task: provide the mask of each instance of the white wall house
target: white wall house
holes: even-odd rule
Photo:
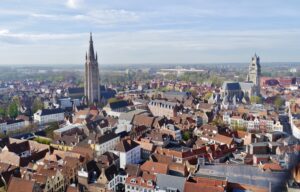
[[[113,132],[109,131],[109,133],[105,133],[105,134],[99,137],[97,143],[95,145],[95,150],[97,154],[97,155],[101,155],[106,152],[114,149],[119,142],[120,141],[120,137],[116,134]]]
[[[299,119],[294,117],[291,111],[291,103],[287,103],[285,104],[289,106],[289,118],[292,132],[293,136],[297,138],[298,139],[300,139],[300,121]]]
[[[120,161],[120,168],[125,168],[127,164],[138,164],[141,160],[141,148],[139,144],[134,141],[127,139],[129,140],[122,140],[116,147],[115,152],[119,155]]]
[[[0,131],[1,133],[15,131],[26,127],[26,124],[24,120],[11,120],[9,121],[5,121],[0,123]]]
[[[300,139],[300,120],[296,119],[293,119],[293,117],[291,117],[290,124],[291,124],[291,128],[293,136],[297,138],[298,139]]]
[[[64,119],[64,111],[61,109],[41,109],[43,110],[38,110],[34,115],[34,121],[40,124],[44,124],[52,122],[56,122],[63,121]]]

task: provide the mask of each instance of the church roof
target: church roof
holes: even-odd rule
[[[95,60],[94,49],[93,44],[92,33],[90,33],[90,40],[89,45],[88,58],[91,60]]]
[[[116,109],[126,107],[129,105],[127,101],[123,100],[119,100],[121,101],[117,101],[110,103],[109,104],[110,108],[112,109]]]
[[[75,88],[68,88],[69,95],[70,94],[75,94],[82,93],[83,95],[84,91],[84,88],[82,87],[79,87]]]
[[[250,82],[240,82],[241,89],[244,90],[250,90],[254,85],[254,83]]]
[[[240,90],[241,88],[239,83],[237,82],[224,82],[223,86],[223,90]]]

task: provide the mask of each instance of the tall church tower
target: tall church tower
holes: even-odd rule
[[[99,76],[99,72],[98,63],[97,52],[95,56],[94,50],[92,37],[92,33],[90,33],[89,49],[87,54],[86,52],[85,72],[85,82],[84,86],[85,96],[89,104],[100,101],[100,95]]]
[[[261,71],[260,58],[255,54],[252,58],[251,62],[249,66],[249,70],[247,78],[248,83],[249,82],[253,82],[255,84],[256,88],[256,94],[259,95],[260,93],[260,83]]]

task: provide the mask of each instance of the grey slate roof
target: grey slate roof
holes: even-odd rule
[[[107,133],[103,134],[105,135],[100,136],[98,140],[99,144],[102,144],[108,142],[108,141],[116,138],[119,137],[118,135],[113,132],[109,132]]]
[[[228,91],[229,90],[240,90],[241,88],[239,83],[238,82],[234,82],[232,83],[227,83],[226,87]]]
[[[79,87],[77,88],[68,88],[69,95],[70,94],[84,94],[84,88],[83,87]]]
[[[149,105],[154,105],[154,106],[156,105],[162,107],[168,108],[172,107],[170,108],[174,108],[178,105],[177,104],[176,102],[171,102],[163,100],[151,100],[149,103]]]
[[[116,109],[126,107],[129,105],[127,101],[123,100],[119,100],[121,101],[117,101],[115,102],[109,103],[110,108],[112,109]]]
[[[289,178],[287,176],[287,172],[283,171],[284,172],[264,172],[258,168],[254,166],[248,165],[230,165],[225,164],[227,165],[211,165],[201,166],[198,172],[200,174],[208,174],[209,172],[209,175],[216,176],[227,177],[229,182],[245,184],[263,187],[269,188],[270,186],[272,187],[272,191],[277,191],[273,189],[278,189],[279,186],[280,188],[285,181],[284,177],[285,178]]]
[[[168,191],[166,190],[169,189],[177,189],[177,191],[181,192],[185,191],[184,190],[185,177],[181,177],[169,175],[163,174],[157,174],[157,185],[159,188],[160,189]]]
[[[56,109],[43,109],[41,110],[41,114],[40,115],[42,116],[54,114],[60,113],[64,113],[64,111],[62,109],[58,108]]]
[[[137,110],[130,111],[126,113],[122,113],[119,118],[119,120],[126,120],[131,122],[135,114],[136,115],[141,114],[146,112],[146,111],[141,109],[137,109]]]

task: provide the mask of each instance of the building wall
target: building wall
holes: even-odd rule
[[[44,124],[48,123],[53,122],[63,121],[64,119],[64,113],[56,113],[58,114],[44,115],[43,116],[36,114],[34,114],[34,121],[38,122],[40,124]]]
[[[120,152],[120,167],[124,169],[126,166],[126,164],[136,164],[140,162],[141,158],[141,150],[140,146],[138,146],[136,147],[125,153],[126,152]]]
[[[296,126],[293,122],[292,120],[291,122],[291,127],[294,138],[295,137],[298,139],[300,139],[300,128]]]
[[[26,127],[25,121],[21,121],[23,122],[19,122],[10,124],[4,123],[0,124],[0,131],[2,132],[6,132],[4,131],[8,132],[15,131]]]
[[[95,152],[96,150],[97,155],[101,155],[106,152],[110,150],[113,150],[120,140],[120,139],[121,138],[117,137],[113,139],[101,144],[100,146],[100,144],[96,144],[95,147]]]
[[[168,118],[176,117],[177,115],[176,111],[174,109],[170,108],[160,107],[161,106],[148,105],[150,111],[154,116],[158,116],[162,117],[164,116]]]
[[[125,186],[125,192],[152,192],[156,191],[154,189],[146,188],[143,187],[138,185],[132,185],[128,183],[126,183]],[[160,190],[158,191],[162,192],[164,191]]]

